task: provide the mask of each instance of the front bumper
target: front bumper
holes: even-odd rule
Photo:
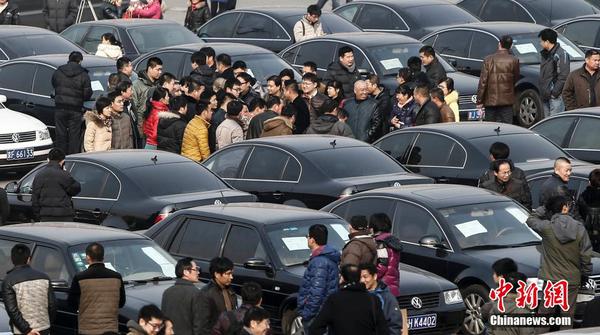
[[[409,329],[409,334],[430,335],[446,335],[458,333],[464,321],[466,308],[464,303],[460,303],[448,305],[444,303],[444,299],[441,292],[437,305],[433,300],[428,300],[431,304],[426,308],[416,309],[410,304],[410,300],[405,297],[399,296],[398,301],[401,309],[407,309],[408,315],[409,317],[414,316],[432,314],[436,314],[437,318],[436,327],[424,329]],[[425,306],[427,300],[420,296]]]
[[[34,157],[29,159],[17,160],[7,160],[7,154],[6,150],[0,150],[0,170],[7,171],[13,170],[17,170],[23,168],[32,168],[43,162],[46,162],[50,151],[54,146],[53,144],[48,145],[38,146],[34,147]]]

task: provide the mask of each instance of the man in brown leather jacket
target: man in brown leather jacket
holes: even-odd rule
[[[441,123],[451,122],[455,122],[455,118],[454,113],[450,107],[445,103],[443,91],[439,88],[435,87],[430,91],[431,101],[437,106],[440,111]]]
[[[485,58],[481,72],[477,94],[477,104],[478,108],[485,107],[485,121],[497,122],[512,123],[513,117],[513,105],[515,101],[515,94],[514,87],[520,75],[519,64],[519,60],[509,52],[513,42],[512,37],[506,35],[501,37],[497,52]]]
[[[565,104],[566,110],[571,110],[580,108],[600,106],[600,76],[599,72],[600,64],[600,51],[591,49],[586,51],[584,65],[580,68],[573,71],[569,74],[562,92],[563,99]]]

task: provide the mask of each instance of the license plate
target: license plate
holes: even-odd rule
[[[417,330],[422,329],[435,328],[437,324],[437,314],[425,314],[427,315],[410,316],[408,319],[409,330]]]
[[[479,115],[477,111],[471,111],[469,112],[468,113],[468,120],[471,121],[476,121],[480,120],[481,116]]]
[[[7,160],[17,160],[30,159],[34,158],[34,148],[24,148],[26,149],[21,149],[7,150]]]

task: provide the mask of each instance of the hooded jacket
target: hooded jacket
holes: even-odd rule
[[[77,195],[81,189],[80,183],[77,181],[55,161],[50,161],[35,177],[32,183],[32,207],[34,218],[39,219],[43,217],[72,217],[74,214],[72,201],[71,197]]]
[[[143,70],[138,72],[138,79],[133,82],[132,89],[133,90],[132,99],[134,109],[137,113],[137,117],[138,125],[140,128],[140,133],[142,133],[142,127],[144,120],[144,115],[147,109],[147,102],[149,99],[149,91],[153,86],[153,82],[149,79],[145,70]]]
[[[455,120],[455,122],[459,122],[460,120],[459,103],[458,105],[459,96],[458,91],[454,90],[447,95],[446,95],[444,99],[446,104],[451,108],[454,114]]]
[[[196,6],[190,5],[187,10],[184,22],[184,26],[191,31],[198,34],[198,29],[205,23],[211,19],[211,13],[207,1],[202,1]]]
[[[570,55],[559,45],[561,44],[557,42],[553,48],[548,51],[544,49],[540,50],[541,57],[540,70],[539,85],[541,97],[543,101],[546,101],[560,97],[564,87],[565,83],[570,72]]]
[[[100,43],[97,48],[97,51],[95,55],[98,56],[109,58],[116,60],[121,57],[123,56],[122,50],[120,46],[116,45]]]
[[[216,133],[217,149],[221,149],[230,144],[240,142],[244,140],[243,129],[238,121],[230,118],[226,118],[216,129]]]
[[[402,250],[402,245],[401,241],[390,233],[384,232],[375,236],[375,240],[377,247],[377,278],[386,285],[394,296],[400,296],[399,288],[400,272],[399,274],[400,253]]]
[[[501,194],[509,197],[515,200],[521,204],[528,209],[531,209],[532,205],[532,200],[530,190],[527,184],[526,180],[516,179],[518,178],[511,177],[508,182],[501,182],[498,178],[494,177],[493,179],[488,180],[480,185],[481,188],[487,189]]]
[[[335,61],[328,65],[327,71],[323,79],[327,82],[327,81],[336,80],[342,84],[345,98],[353,96],[353,86],[356,81],[360,79],[360,74],[355,63],[350,69],[342,65],[339,61]]]
[[[68,109],[81,110],[84,102],[89,100],[93,93],[90,78],[87,70],[78,63],[74,62],[68,62],[68,63],[57,68],[52,77],[52,83],[55,93],[55,97],[54,98],[56,107]]]
[[[441,114],[439,110],[435,104],[429,99],[418,109],[415,120],[415,124],[416,126],[428,124],[441,123]]]
[[[592,247],[587,232],[582,223],[565,214],[558,213],[553,215],[550,220],[543,219],[547,216],[546,209],[542,206],[535,210],[526,222],[528,226],[538,233],[542,238],[541,264],[538,275],[540,279],[553,281],[566,280],[570,286],[578,287],[581,283],[581,276],[588,277],[592,272],[592,265],[591,261]]]
[[[181,149],[181,155],[198,162],[201,162],[205,160],[209,157],[211,152],[209,144],[209,127],[212,125],[199,116],[197,114],[187,125],[184,131]]]
[[[157,149],[179,154],[181,153],[182,143],[187,124],[180,114],[169,111],[163,111],[158,113],[158,118],[159,118],[157,130]]]
[[[383,282],[379,282],[375,290],[368,292],[375,296],[379,299],[382,307],[383,314],[386,320],[390,335],[400,335],[402,328],[402,318],[398,302],[396,296],[392,294],[388,287]]]
[[[58,33],[62,32],[65,29],[75,23],[76,18],[79,6],[79,1],[73,0],[44,0],[44,5],[42,11],[46,24],[48,29]]]
[[[84,152],[93,152],[110,150],[112,141],[112,119],[102,119],[98,112],[93,111],[89,111],[84,114],[86,122],[86,128],[84,136]]]
[[[346,243],[342,251],[340,266],[348,264],[359,265],[365,263],[371,263],[376,264],[377,256],[377,246],[375,240],[371,237],[367,231],[359,231],[348,235],[350,240]]]
[[[306,15],[303,15],[301,19],[297,22],[295,24],[293,28],[294,37],[296,42],[304,41],[308,39],[325,35],[325,34],[322,28],[322,24],[320,20],[313,24],[306,18]]]
[[[439,62],[437,58],[434,57],[433,61],[428,65],[423,66],[425,67],[426,73],[428,79],[431,87],[435,87],[439,81],[447,76],[446,70],[444,69],[443,65]]]
[[[593,76],[585,69],[585,64],[580,68],[575,70],[568,75],[562,94],[566,110],[570,110],[582,108],[600,106],[600,74],[598,69]],[[592,100],[592,95],[596,96],[593,102]]]
[[[365,100],[359,101],[354,98],[350,99],[345,103],[344,108],[348,113],[348,117],[347,124],[350,128],[356,139],[370,143],[372,143],[382,135],[382,126],[383,121],[382,114],[375,99],[369,97]]]
[[[337,291],[338,287],[339,274],[340,252],[329,245],[325,245],[318,248],[312,252],[309,260],[307,269],[305,270],[301,286],[298,293],[298,312],[304,321],[309,321],[316,315],[327,297],[331,294]]]
[[[477,95],[477,103],[486,106],[506,106],[513,105],[515,98],[515,91],[514,87],[520,76],[520,71],[519,60],[508,52],[508,50],[499,50],[493,54],[485,57],[478,86]]]
[[[288,117],[277,116],[268,120],[264,122],[263,131],[260,137],[278,136],[287,135],[292,135],[293,131],[293,125]]]
[[[19,7],[15,4],[11,2],[10,2],[5,9],[1,12],[0,13],[0,25],[20,25]]]
[[[152,109],[149,115],[144,121],[143,126],[143,132],[146,137],[146,143],[150,145],[157,145],[158,141],[157,136],[159,116],[158,116],[160,112],[168,112],[169,110],[168,106],[162,102],[158,101],[151,101]]]
[[[111,149],[134,149],[134,135],[133,122],[127,111],[120,112],[122,113],[115,112],[112,116],[113,121],[112,124],[112,134]]]
[[[326,134],[354,138],[351,128],[344,122],[340,121],[337,116],[330,114],[325,114],[320,116],[310,124],[309,128],[307,129],[306,134]]]

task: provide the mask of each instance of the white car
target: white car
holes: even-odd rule
[[[6,102],[6,96],[0,94],[0,170],[10,171],[34,166],[46,160],[49,152],[53,147],[53,143],[48,128],[39,120],[31,116],[8,109],[2,104]]]

